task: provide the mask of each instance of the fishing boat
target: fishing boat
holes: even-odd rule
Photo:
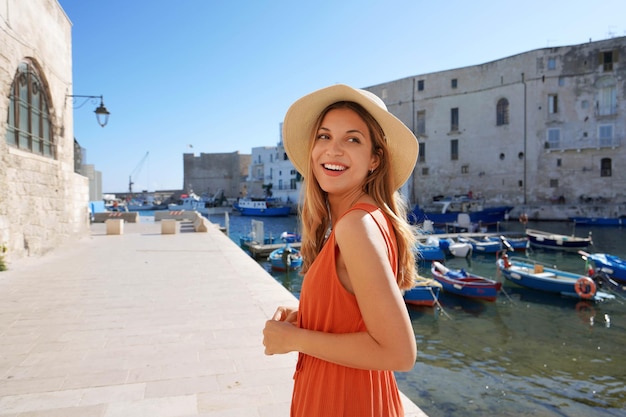
[[[429,220],[438,225],[454,224],[459,219],[458,215],[465,213],[469,215],[470,222],[476,224],[481,224],[486,226],[496,224],[505,220],[508,214],[513,208],[512,206],[505,206],[485,207],[484,200],[472,198],[466,195],[449,197],[434,200],[427,206],[421,207],[417,204],[409,215],[410,222],[416,224],[421,224],[425,220]]]
[[[438,302],[439,295],[442,287],[440,283],[433,279],[423,278],[419,278],[416,285],[412,288],[404,292],[403,297],[406,304],[432,307]]]
[[[506,237],[498,236],[487,236],[487,239],[500,243],[502,238],[505,238],[508,243],[510,244],[514,251],[526,251],[530,245],[528,237],[526,235],[522,236],[511,236],[507,235]]]
[[[577,252],[584,257],[582,258],[592,263],[595,268],[589,269],[589,276],[593,276],[597,273],[604,273],[610,278],[618,282],[622,285],[626,285],[626,261],[614,255],[603,253],[593,253],[591,254],[581,250]]]
[[[587,237],[579,237],[572,235],[571,236],[548,232],[532,229],[526,229],[526,234],[529,240],[530,245],[549,249],[566,250],[575,250],[583,249],[593,244],[592,241],[591,230]]]
[[[482,239],[478,239],[470,237],[459,236],[457,240],[462,243],[469,243],[472,247],[473,253],[494,254],[501,249],[501,242],[492,240],[487,238]]]
[[[418,241],[415,246],[416,258],[419,261],[424,261],[428,262],[437,261],[441,261],[445,260],[445,253],[440,247],[439,243],[429,238],[425,243]]]
[[[290,246],[290,245],[287,241],[284,246],[273,251],[272,251],[268,257],[272,269],[278,271],[291,271],[299,269],[302,265],[303,259],[299,250]]]
[[[196,211],[203,215],[218,214],[232,211],[231,206],[216,206],[214,201],[200,196],[192,192],[188,194],[182,194],[178,200],[174,203],[167,204],[167,210],[174,211],[184,210],[185,211]]]
[[[432,237],[438,240],[440,248],[445,252],[455,257],[459,257],[466,258],[471,256],[473,248],[471,244],[467,242],[459,242],[450,237],[442,238],[438,238]]]
[[[292,209],[291,205],[282,203],[280,199],[272,198],[259,199],[241,198],[232,206],[243,215],[248,216],[275,217],[273,216],[288,216],[291,212]]]
[[[503,283],[487,278],[469,273],[463,269],[453,270],[436,261],[432,263],[431,270],[433,276],[438,282],[442,284],[443,290],[460,296],[491,301],[495,301]]]
[[[568,219],[578,225],[593,226],[626,226],[626,215],[623,215],[619,217],[571,217]]]
[[[508,258],[507,249],[504,249],[500,257],[497,261],[497,268],[504,276],[508,280],[518,285],[529,288],[542,291],[585,300],[601,301],[615,298],[614,295],[598,290],[597,284],[591,277],[557,269],[527,258],[514,257]],[[509,246],[509,250],[513,250]]]

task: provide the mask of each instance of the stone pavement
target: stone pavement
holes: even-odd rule
[[[262,328],[277,306],[296,304],[296,299],[216,227],[207,233],[182,232],[162,236],[159,222],[125,223],[123,235],[107,235],[104,223],[92,223],[90,236],[39,258],[21,260],[0,275],[0,417],[263,417],[288,416],[296,354],[267,356],[263,353]],[[406,398],[406,416],[417,417],[426,416]]]

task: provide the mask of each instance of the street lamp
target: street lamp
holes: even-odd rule
[[[72,106],[75,108],[79,108],[83,106],[86,102],[90,100],[100,99],[100,105],[94,110],[99,126],[103,127],[107,124],[110,113],[104,105],[103,102],[103,95],[98,96],[86,95],[66,95],[66,97],[72,97],[75,103],[76,98],[82,98],[86,99],[79,105]]]

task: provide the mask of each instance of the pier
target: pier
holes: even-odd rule
[[[295,305],[297,299],[218,228],[212,226],[205,232],[162,234],[160,222],[125,223],[122,234],[107,235],[105,223],[92,223],[89,237],[38,258],[22,259],[0,274],[0,381],[0,416],[126,417],[221,416],[261,417],[288,416],[297,354],[265,356],[262,344],[262,328],[278,305]],[[406,417],[426,417],[424,413],[403,394]]]

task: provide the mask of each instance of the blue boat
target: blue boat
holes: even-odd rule
[[[442,286],[437,281],[432,279],[423,278],[418,280],[417,284],[412,288],[404,292],[403,297],[406,304],[432,307],[437,303]]]
[[[272,198],[258,199],[260,200],[245,198],[240,198],[237,202],[233,204],[233,207],[243,215],[248,216],[268,217],[281,216],[287,216],[291,214],[292,207],[290,205],[282,203],[279,199]]]
[[[287,242],[283,247],[276,249],[269,254],[268,259],[272,269],[278,271],[291,271],[299,269],[302,265],[303,259],[299,250],[290,246]]]
[[[574,250],[574,251],[585,248],[592,244],[591,231],[587,237],[579,237],[572,235],[571,236],[531,229],[526,229],[526,234],[528,237],[530,245],[548,249],[567,250]]]
[[[458,196],[453,198],[444,198],[434,201],[427,207],[421,207],[417,204],[409,214],[409,221],[414,224],[421,224],[426,220],[430,220],[436,225],[454,224],[458,219],[460,214],[467,214],[471,223],[485,226],[494,225],[506,219],[513,206],[507,206],[485,207],[483,200],[470,198],[466,196]]]
[[[609,218],[603,217],[570,217],[569,220],[573,222],[577,225],[594,226],[626,226],[626,216],[622,216],[618,217]]]
[[[601,301],[615,298],[614,295],[599,290],[595,281],[590,277],[557,269],[552,267],[546,266],[542,263],[524,258],[513,257],[509,258],[505,250],[502,255],[497,261],[497,268],[504,276],[508,280],[518,285],[529,288],[542,291],[585,300]]]
[[[438,243],[433,243],[428,241],[425,243],[417,242],[415,248],[416,257],[417,261],[424,261],[428,262],[437,261],[443,261],[446,257],[445,253]]]
[[[595,268],[589,271],[589,275],[593,276],[597,273],[603,273],[612,279],[623,285],[626,284],[626,261],[614,255],[603,253],[594,253],[592,254],[582,251],[577,252],[580,254],[593,264]]]
[[[432,263],[431,271],[434,278],[443,285],[443,290],[460,296],[491,301],[495,301],[502,284],[492,279],[469,273],[463,269],[453,270],[436,261]]]
[[[484,254],[494,254],[498,252],[501,248],[501,242],[492,240],[487,238],[481,239],[477,239],[469,237],[459,236],[457,239],[458,242],[471,244],[473,253]]]

